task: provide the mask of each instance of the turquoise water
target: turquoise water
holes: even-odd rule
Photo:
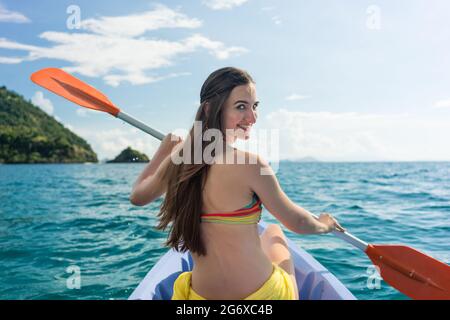
[[[166,235],[153,229],[160,200],[146,207],[134,207],[129,204],[128,198],[132,183],[143,168],[143,164],[101,164],[97,165],[0,165],[0,299],[126,299],[150,269],[167,250],[162,246]],[[331,212],[353,234],[370,243],[400,243],[412,246],[446,263],[450,264],[450,163],[307,163],[281,162],[278,174],[281,185],[292,200],[314,213]],[[302,236],[287,232],[288,237],[311,254],[334,274],[360,299],[407,299],[381,280],[378,286],[368,288],[368,282],[373,285],[371,263],[363,253],[331,235],[315,236]],[[80,289],[68,289],[67,283],[74,275],[66,269],[71,266],[77,266],[81,273]],[[266,211],[263,217],[268,222],[275,221]]]

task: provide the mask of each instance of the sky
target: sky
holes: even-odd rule
[[[160,144],[158,140],[107,114],[84,109],[33,84],[29,79],[32,72],[47,67],[62,68],[103,92],[126,113],[165,133],[186,131],[192,125],[199,102],[200,88],[210,73],[221,67],[232,66],[247,70],[256,82],[257,94],[260,101],[258,120],[251,140],[240,147],[261,141],[264,129],[276,145],[266,157],[293,160],[308,156],[324,161],[450,161],[450,60],[450,2],[446,0],[343,1],[327,0],[275,0],[109,1],[0,0],[0,84],[19,93],[86,140],[101,159],[112,158],[129,145],[151,156]]]

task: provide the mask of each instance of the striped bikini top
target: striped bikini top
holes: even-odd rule
[[[242,208],[231,212],[225,213],[209,213],[201,215],[201,222],[212,223],[235,224],[255,224],[259,222],[261,218],[262,207],[262,203],[258,196],[254,193],[252,200],[249,204]]]

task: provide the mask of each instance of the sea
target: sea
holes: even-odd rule
[[[127,299],[146,274],[168,250],[164,245],[167,234],[155,229],[161,199],[143,207],[130,205],[129,196],[133,183],[146,164],[127,164],[72,164],[0,165],[0,299],[85,299],[118,300]],[[330,212],[352,234],[369,243],[380,244],[402,244],[412,247],[450,265],[450,162],[373,162],[357,163],[303,162],[281,161],[277,173],[281,187],[293,202],[315,214]],[[284,228],[286,234],[295,244],[309,253],[339,279],[359,300],[398,300],[409,299],[381,279],[365,253],[332,235],[297,235]],[[269,212],[264,211],[263,220],[269,223],[279,223]]]

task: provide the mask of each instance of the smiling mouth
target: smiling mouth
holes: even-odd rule
[[[241,125],[237,125],[237,127],[245,131],[249,130],[251,127],[251,125],[245,126]]]

